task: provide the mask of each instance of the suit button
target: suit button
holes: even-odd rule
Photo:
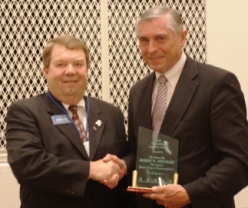
[[[93,192],[92,194],[92,198],[96,198],[97,195],[96,192]]]
[[[67,188],[66,191],[67,194],[71,194],[71,192],[70,188]]]

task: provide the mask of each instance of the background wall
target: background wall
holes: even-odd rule
[[[146,69],[142,71],[135,70],[145,66],[139,64],[135,39],[131,32],[133,28],[132,24],[138,14],[146,8],[155,4],[165,4],[165,2],[182,11],[183,17],[188,19],[187,24],[190,30],[191,37],[187,47],[187,53],[193,55],[196,59],[225,68],[235,73],[240,81],[248,106],[248,84],[247,80],[248,74],[246,67],[246,56],[248,49],[248,25],[246,22],[248,18],[248,12],[245,10],[248,6],[248,0],[206,0],[206,10],[205,9],[205,2],[196,0],[188,0],[187,3],[179,3],[179,0],[158,1],[144,0],[127,1],[107,0],[85,0],[78,6],[65,8],[61,3],[60,8],[61,12],[57,11],[55,7],[54,1],[46,1],[47,8],[42,6],[42,1],[30,0],[13,0],[12,3],[8,0],[3,0],[0,4],[0,8],[1,14],[9,15],[1,18],[0,32],[2,30],[0,46],[7,43],[4,48],[11,49],[17,43],[21,43],[21,46],[27,49],[26,51],[9,51],[10,54],[16,53],[26,56],[33,54],[29,59],[9,60],[9,54],[6,55],[6,50],[1,50],[0,55],[0,97],[0,119],[1,127],[4,127],[4,116],[6,113],[6,109],[10,102],[3,103],[1,99],[12,100],[22,98],[22,91],[26,91],[26,86],[31,85],[26,80],[32,77],[40,67],[39,60],[40,49],[50,36],[63,32],[68,33],[69,31],[78,34],[85,34],[88,39],[88,44],[92,46],[91,51],[93,58],[93,65],[94,71],[91,75],[97,85],[95,86],[89,86],[94,95],[114,103],[124,103],[127,95],[123,91],[119,92],[122,87],[126,92],[130,85],[149,71]],[[19,207],[19,187],[9,167],[6,163],[6,154],[4,150],[0,148],[0,207],[7,208],[15,208]],[[237,208],[248,208],[248,187],[235,196]],[[56,13],[63,23],[69,24],[73,23],[74,27],[52,27],[58,23],[55,19],[52,25],[46,17],[48,11],[51,15]],[[22,13],[10,12],[13,8],[18,9],[23,12],[27,11],[27,15],[37,17],[38,22],[20,22],[23,17]],[[12,19],[16,19],[20,28],[14,26],[1,28],[7,22],[12,25]],[[27,74],[10,74],[10,70],[23,69]],[[33,80],[32,86],[44,84],[43,78]],[[43,91],[47,88],[42,88],[38,89],[30,88],[31,89],[26,96],[37,93],[37,89]],[[20,81],[11,80],[7,82],[2,77],[19,77]],[[94,22],[85,20],[85,17],[93,17],[102,20]],[[119,20],[122,26],[119,28],[113,18],[109,18],[108,15],[113,16]],[[130,16],[118,16],[117,13],[121,13],[128,10]],[[2,69],[7,66],[3,62],[3,56],[5,61],[10,63],[7,70],[3,73]],[[80,12],[75,15],[69,11],[87,11],[83,16]],[[119,74],[128,73],[123,75],[129,80],[119,80]],[[35,35],[29,37],[24,35],[30,31],[35,31]],[[17,31],[25,36],[13,37],[13,33]],[[1,145],[4,146],[3,131],[0,134]],[[11,34],[8,41],[6,43],[6,30]],[[199,34],[200,31],[201,38],[194,41],[195,34]],[[34,48],[32,44],[38,37],[41,41],[36,43]],[[64,19],[72,18],[73,22],[63,22]],[[205,40],[205,28],[207,31],[207,48]],[[22,87],[20,90],[14,87],[19,83]],[[8,96],[4,94],[6,90],[12,93]],[[113,83],[106,82],[111,77]],[[77,23],[76,16],[82,19]],[[30,9],[36,11],[36,13],[30,13]],[[127,58],[131,59],[131,63],[126,61]],[[205,13],[206,11],[206,29],[205,27]],[[126,106],[121,105],[125,112]],[[45,33],[47,29],[50,29],[49,33]],[[127,67],[132,70],[126,72]],[[125,84],[120,87],[119,82]],[[116,38],[121,41],[115,42]],[[20,4],[24,5],[20,9]],[[121,58],[119,54],[124,54]],[[6,89],[2,88],[5,84]],[[38,57],[34,60],[32,57]],[[101,30],[101,34],[97,31]],[[25,26],[23,29],[21,25]]]
[[[246,99],[247,109],[248,109],[248,43],[248,11],[247,13],[248,1],[246,0],[207,0],[206,3],[207,41],[207,62],[227,69],[235,73],[239,80]]]
[[[248,6],[248,0],[207,0],[206,3],[207,43],[207,62],[211,64],[216,65],[229,70],[235,73],[240,81],[241,87],[244,93],[246,101],[247,108],[248,110],[248,68],[247,64],[248,56],[248,26],[247,22],[248,18],[248,14],[247,10]],[[248,208],[248,187],[247,187],[236,195],[235,199],[237,208]]]

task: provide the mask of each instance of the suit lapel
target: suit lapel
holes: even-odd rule
[[[90,159],[93,160],[99,145],[105,125],[106,121],[100,114],[101,111],[99,107],[94,103],[92,99],[88,98],[90,107],[89,108],[89,122],[88,126],[89,130],[90,151]]]
[[[176,87],[170,103],[166,112],[166,114],[163,122],[161,128],[161,133],[168,135],[172,135],[176,128],[179,122],[185,113],[195,93],[198,86],[198,82],[194,79],[198,74],[197,69],[196,62],[191,59],[192,58],[187,57],[187,60]]]
[[[58,130],[70,140],[73,145],[84,157],[88,158],[87,152],[86,151],[79,136],[78,132],[74,126],[72,126],[74,125],[70,123],[68,124],[54,125]],[[48,106],[47,110],[50,115],[61,115],[66,113],[66,111],[60,102],[57,101],[53,102],[48,96]],[[56,102],[56,105],[55,103]]]
[[[138,106],[137,115],[136,115],[139,120],[140,127],[141,126],[150,129],[152,129],[152,119],[151,115],[152,103],[152,97],[153,85],[155,77],[155,73],[151,73],[146,79],[141,89],[141,94],[138,96],[140,96],[138,99]]]

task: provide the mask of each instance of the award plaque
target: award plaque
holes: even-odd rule
[[[168,184],[177,184],[178,178],[177,170],[178,152],[178,140],[174,138],[161,134],[157,134],[153,131],[140,126],[139,131],[138,143],[137,152],[136,169],[133,173],[132,184],[133,185],[128,187],[127,191],[136,192],[147,193],[151,192],[151,186],[162,186]]]

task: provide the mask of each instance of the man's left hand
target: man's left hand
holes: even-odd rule
[[[156,201],[159,205],[162,205],[166,207],[167,208],[180,208],[190,204],[190,200],[188,194],[184,188],[184,187],[180,185],[168,184],[169,185],[161,186],[156,186],[152,187],[152,189],[153,193],[149,194],[144,194],[143,196],[147,198],[149,198]]]

